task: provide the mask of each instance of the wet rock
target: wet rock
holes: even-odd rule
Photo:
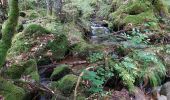
[[[70,73],[71,69],[67,66],[69,65],[60,65],[56,67],[53,72],[51,76],[51,79],[54,81],[56,81],[60,79],[66,75]]]
[[[161,89],[160,94],[166,96],[167,96],[167,100],[170,100],[170,82],[168,82],[164,84]]]

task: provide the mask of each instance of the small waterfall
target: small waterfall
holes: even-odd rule
[[[90,27],[91,29],[91,37],[90,35],[91,40],[90,41],[94,44],[100,43],[101,42],[101,38],[102,38],[110,34],[110,29],[109,31],[108,27],[105,26],[100,23],[94,22],[92,22]]]

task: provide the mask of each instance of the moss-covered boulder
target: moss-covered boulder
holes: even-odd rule
[[[0,78],[0,95],[3,96],[4,99],[7,100],[24,100],[25,94],[25,92],[22,88],[18,87],[11,83],[12,82],[7,81],[1,77]]]
[[[4,72],[4,76],[12,79],[19,79],[23,76],[27,76],[31,78],[29,79],[31,79],[38,82],[39,81],[39,77],[36,61],[34,60],[27,60],[29,61],[18,63],[20,64],[15,64],[10,67]]]
[[[53,41],[49,41],[47,45],[47,49],[50,50],[51,50],[52,56],[52,57],[54,60],[58,60],[63,59],[68,50],[69,44],[68,46],[68,41],[66,35],[62,34],[55,36],[55,38]]]
[[[59,80],[60,79],[66,75],[70,73],[71,70],[68,65],[60,65],[56,67],[53,72],[51,76],[51,79],[55,81]]]
[[[56,82],[52,83],[52,87],[57,89],[61,91],[64,95],[70,95],[68,94],[72,93],[73,90],[77,81],[78,77],[72,74],[69,74],[65,76],[60,80]]]
[[[54,34],[49,31],[41,26],[36,24],[29,24],[23,31],[23,32],[16,34],[12,42],[12,46],[9,51],[7,56],[8,60],[15,61],[21,61],[25,60],[25,61],[31,58],[35,58],[37,62],[38,61],[42,61],[43,58],[47,58],[47,60],[52,58],[54,60],[58,60],[62,59],[65,55],[68,49],[68,43],[66,35],[58,33],[56,33]]]
[[[155,0],[155,2],[153,2],[150,0],[129,0],[125,2],[123,1],[125,0],[113,0],[113,4],[115,8],[115,11],[112,13],[110,15],[111,22],[110,27],[117,29],[128,26],[129,22],[130,23],[135,26],[138,25],[142,25],[140,24],[146,25],[146,23],[149,23],[149,27],[152,29],[156,29],[159,28],[158,23],[157,16],[163,17],[168,15],[168,10],[166,6],[163,2],[162,0]]]
[[[162,87],[160,91],[160,94],[163,95],[167,96],[167,100],[169,100],[170,98],[170,82],[166,82],[168,83],[165,83]]]

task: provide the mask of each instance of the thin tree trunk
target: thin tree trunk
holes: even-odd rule
[[[54,12],[56,16],[59,16],[61,14],[62,8],[62,0],[55,0],[54,3]]]
[[[0,41],[0,68],[2,67],[5,61],[8,49],[11,47],[12,37],[13,39],[14,34],[16,31],[16,27],[18,22],[19,12],[18,4],[18,0],[9,0],[9,13],[8,20],[6,20],[6,21],[3,26],[4,26],[2,30],[2,39]]]
[[[52,15],[52,0],[46,0],[47,11],[47,15]]]

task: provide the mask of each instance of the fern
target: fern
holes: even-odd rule
[[[138,79],[143,79],[140,81],[145,81],[143,80],[148,79],[150,83],[152,86],[156,86],[160,84],[161,82],[161,78],[165,76],[166,72],[166,69],[162,62],[156,55],[156,54],[149,52],[142,51],[138,50],[134,50],[134,51],[130,53],[130,54],[123,58],[124,59],[120,62],[121,61],[116,62],[114,61],[110,61],[110,67],[113,71],[114,69],[114,74],[116,71],[116,73],[122,81],[123,82],[125,86],[127,86],[129,90],[133,90],[135,81]]]

